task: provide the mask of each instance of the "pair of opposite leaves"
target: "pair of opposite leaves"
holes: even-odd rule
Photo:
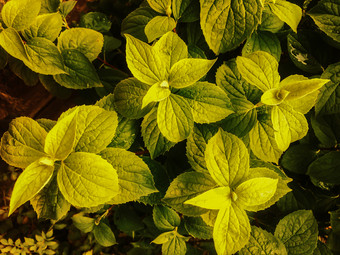
[[[184,203],[212,210],[218,210],[218,212],[213,231],[213,237],[216,250],[219,255],[227,255],[232,254],[238,251],[247,244],[250,236],[251,229],[248,217],[245,211],[255,211],[262,210],[274,204],[283,194],[278,194],[277,190],[278,186],[287,185],[282,183],[280,177],[274,172],[266,168],[250,168],[248,150],[242,141],[237,137],[220,129],[209,141],[206,147],[205,156],[206,165],[210,175],[216,183],[218,187],[205,192],[185,202]]]

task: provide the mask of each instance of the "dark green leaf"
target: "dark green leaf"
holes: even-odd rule
[[[312,114],[311,118],[311,122],[314,133],[320,142],[322,146],[330,148],[336,146],[336,145],[340,139],[340,131],[338,127],[340,126],[340,118],[339,114],[332,114],[330,115],[324,115],[316,117],[315,118]]]
[[[109,226],[101,221],[99,224],[100,225],[95,225],[93,229],[93,233],[96,240],[99,244],[105,247],[108,247],[113,245],[117,243],[114,234]]]
[[[56,220],[57,221],[61,219],[70,209],[70,204],[64,197],[61,193],[58,187],[56,174],[45,187],[32,199],[30,201],[33,207],[39,218]]]
[[[340,71],[340,62],[335,64],[329,65],[320,78],[326,79],[330,79],[331,81],[323,86],[320,90],[320,93],[315,106],[316,115],[321,114],[325,114],[340,113],[340,87],[339,85],[340,81],[340,77],[337,75]]]
[[[263,32],[259,31],[257,32],[255,31],[247,40],[242,50],[242,55],[246,55],[256,51],[265,51],[271,54],[272,55],[279,61],[281,56],[281,45],[279,40],[276,35],[270,32],[263,31]]]
[[[126,233],[127,233],[140,230],[144,228],[144,226],[140,218],[136,212],[133,207],[131,207],[128,205],[121,205],[115,210],[114,217],[114,222],[118,229]]]
[[[208,171],[206,167],[205,157],[205,153],[206,145],[209,139],[217,132],[217,128],[215,127],[204,124],[195,124],[192,134],[188,137],[187,142],[186,153],[188,160],[188,161],[194,170],[200,172],[204,173],[208,173]]]
[[[312,211],[303,210],[299,210],[292,213],[283,218],[278,224],[275,230],[275,237],[279,238],[283,242],[287,249],[289,254],[297,254],[301,255],[308,254],[312,254],[317,246],[318,236],[318,227],[317,222],[313,215]]]
[[[124,34],[129,34],[141,40],[146,42],[148,41],[146,36],[144,32],[144,29],[147,24],[150,20],[158,15],[159,14],[149,7],[141,7],[130,13],[123,21],[121,27],[121,33]]]
[[[303,188],[294,182],[293,182],[289,184],[289,187],[292,188],[292,191],[288,193],[277,202],[277,205],[280,211],[284,213],[288,213],[301,209],[314,209],[316,201],[316,199],[312,192]]]
[[[117,84],[121,81],[129,77],[128,76],[128,75],[122,71],[110,68],[106,69],[107,68],[102,68],[97,71],[97,72],[100,79],[104,87],[97,87],[95,88],[97,93],[100,97],[103,97],[113,92]],[[105,50],[105,38],[104,40],[104,52]]]
[[[110,30],[112,23],[104,13],[96,12],[89,12],[81,17],[79,26],[80,25],[82,27],[89,28],[97,31],[103,33],[110,31]]]
[[[150,86],[146,84],[141,82],[135,78],[129,78],[120,82],[116,87],[114,91],[114,100],[115,106],[118,112],[125,117],[133,119],[137,119],[142,117],[146,115],[153,107],[156,103],[152,103],[143,108],[142,109],[142,104],[143,98],[146,94]]]
[[[102,87],[101,82],[95,68],[91,62],[90,62],[86,56],[77,50],[73,49],[72,49],[62,51],[62,56],[64,60],[65,64],[65,69],[67,74],[54,75],[54,79],[61,85],[67,88],[76,89],[86,89],[94,87]]]
[[[66,99],[70,97],[72,93],[72,90],[67,88],[63,87],[54,80],[53,76],[49,75],[41,75],[40,73],[39,78],[40,82],[42,83],[46,90],[47,90],[53,95],[57,97],[62,99]]]
[[[252,229],[250,237],[249,242],[239,253],[241,255],[251,255],[266,254],[271,255],[269,254],[287,255],[287,252],[285,247],[281,240],[270,233],[260,228],[253,226],[252,225]]]
[[[237,99],[232,97],[231,102],[235,112],[220,122],[222,128],[226,131],[236,135],[239,137],[244,137],[253,128],[257,121],[257,112],[253,104],[244,98]]]
[[[38,83],[39,79],[38,74],[34,72],[30,69],[21,61],[17,59],[12,58],[9,63],[9,66],[12,72],[16,75],[21,79],[22,79],[27,86],[34,86]]]
[[[333,255],[333,253],[331,251],[325,244],[318,240],[317,246],[318,247],[314,250],[313,255]]]
[[[282,167],[294,173],[301,174],[305,174],[307,171],[309,164],[313,162],[316,158],[317,154],[317,151],[307,144],[297,144],[299,145],[294,145],[289,148],[283,155],[281,160],[280,163]]]
[[[319,158],[309,165],[307,174],[323,182],[333,184],[340,184],[340,151],[332,151],[328,153]]]
[[[321,0],[323,1],[319,1],[317,5],[308,12],[309,16],[311,16],[314,21],[319,28],[329,36],[335,40],[335,41],[340,42],[339,28],[340,22],[340,3],[336,0]]]
[[[185,217],[184,220],[185,229],[187,230],[189,234],[195,238],[204,239],[211,239],[213,236],[213,227],[210,226],[205,223],[201,217]]]
[[[245,98],[251,102],[255,104],[259,102],[261,97],[262,93],[258,88],[246,82],[241,76],[237,68],[236,62],[234,58],[224,64],[218,68],[216,75],[216,81],[217,85],[224,89],[227,93],[227,94],[230,99],[235,98]]]
[[[0,46],[0,70],[2,70],[7,65],[8,61],[8,56],[9,56],[7,52],[3,49],[4,48]]]
[[[195,0],[173,0],[172,3],[172,7],[173,15],[175,19],[180,21],[181,22],[193,22],[197,20],[199,20],[199,12],[200,8],[199,6],[199,2]]]
[[[160,131],[158,127],[157,120],[157,108],[154,108],[145,116],[142,122],[141,127],[141,132],[145,145],[149,151],[150,153],[151,158],[155,158],[163,154],[175,145],[175,143],[170,141],[166,138],[164,136]]]
[[[79,213],[72,216],[72,218],[73,224],[81,231],[85,233],[91,232],[93,229],[95,225],[95,220],[96,219],[84,216],[83,217],[83,213]]]
[[[302,70],[311,73],[318,73],[322,72],[323,68],[320,64],[310,52],[310,48],[308,39],[306,38],[305,37],[302,33],[296,34],[290,33],[287,38],[287,42],[288,52],[291,59],[296,66]]]
[[[282,21],[267,8],[262,12],[262,18],[261,23],[258,28],[258,30],[264,31],[268,31],[273,33],[277,33],[284,25],[284,22]]]
[[[175,211],[170,208],[165,206],[159,205],[160,206],[155,206],[153,209],[153,219],[156,226],[159,230],[164,231],[169,231],[173,230],[180,225],[181,220],[179,216]]]
[[[63,0],[42,0],[41,3],[40,15],[41,14],[48,13],[52,13],[57,12],[60,5],[62,1]]]

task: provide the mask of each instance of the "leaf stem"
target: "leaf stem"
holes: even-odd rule
[[[95,220],[95,224],[98,225],[99,225],[100,221],[107,216],[115,205],[111,205],[110,208],[109,208],[99,217]]]
[[[103,64],[116,70],[120,70],[118,68],[112,65],[105,60],[99,57],[96,58],[103,63]]]
[[[264,105],[264,103],[260,102],[259,102],[253,107],[256,108],[260,107]]]
[[[145,151],[139,151],[135,152],[135,155],[144,155],[149,153],[149,151],[147,150],[143,150]]]

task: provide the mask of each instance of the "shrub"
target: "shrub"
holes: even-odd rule
[[[0,248],[3,253],[37,252],[41,254],[67,253],[144,254],[216,254],[336,254],[340,253],[339,235],[340,154],[339,150],[340,106],[339,92],[340,52],[340,3],[335,0],[304,1],[268,0],[195,0],[99,1],[89,3],[90,12],[83,14],[78,21],[70,22],[70,13],[76,5],[76,1],[44,0],[10,0],[1,9],[0,67],[7,66],[29,86],[40,81],[51,94],[63,98],[78,95],[84,89],[91,98],[87,105],[78,105],[62,113],[57,120],[20,117],[13,119],[1,139],[0,155],[7,164],[23,171],[17,178],[12,192],[7,216],[19,216],[30,211],[29,201],[35,213],[29,217],[49,226],[36,227],[36,240],[19,233],[2,233]],[[18,175],[12,169],[13,180]]]

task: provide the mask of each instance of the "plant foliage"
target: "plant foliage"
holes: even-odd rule
[[[11,217],[28,209],[26,202],[30,202],[37,218],[51,223],[51,227],[34,239],[26,237],[15,241],[1,232],[0,249],[2,253],[36,252],[40,254],[66,253],[73,248],[76,252],[118,254],[216,254],[220,255],[245,254],[339,254],[340,222],[340,154],[339,149],[340,131],[340,61],[340,4],[338,0],[293,1],[281,0],[182,0],[113,1],[101,0],[88,4],[91,11],[82,15],[78,22],[69,22],[77,1],[43,0],[11,0],[1,6],[0,65],[2,69],[7,66],[28,85],[35,85],[39,80],[51,94],[64,99],[76,94],[88,100],[62,113],[57,120],[18,117],[13,119],[1,139],[0,156],[8,165],[23,170],[14,184],[7,215]],[[52,229],[57,233],[68,233],[68,242],[54,242]],[[83,244],[77,244],[73,241],[81,237]]]

